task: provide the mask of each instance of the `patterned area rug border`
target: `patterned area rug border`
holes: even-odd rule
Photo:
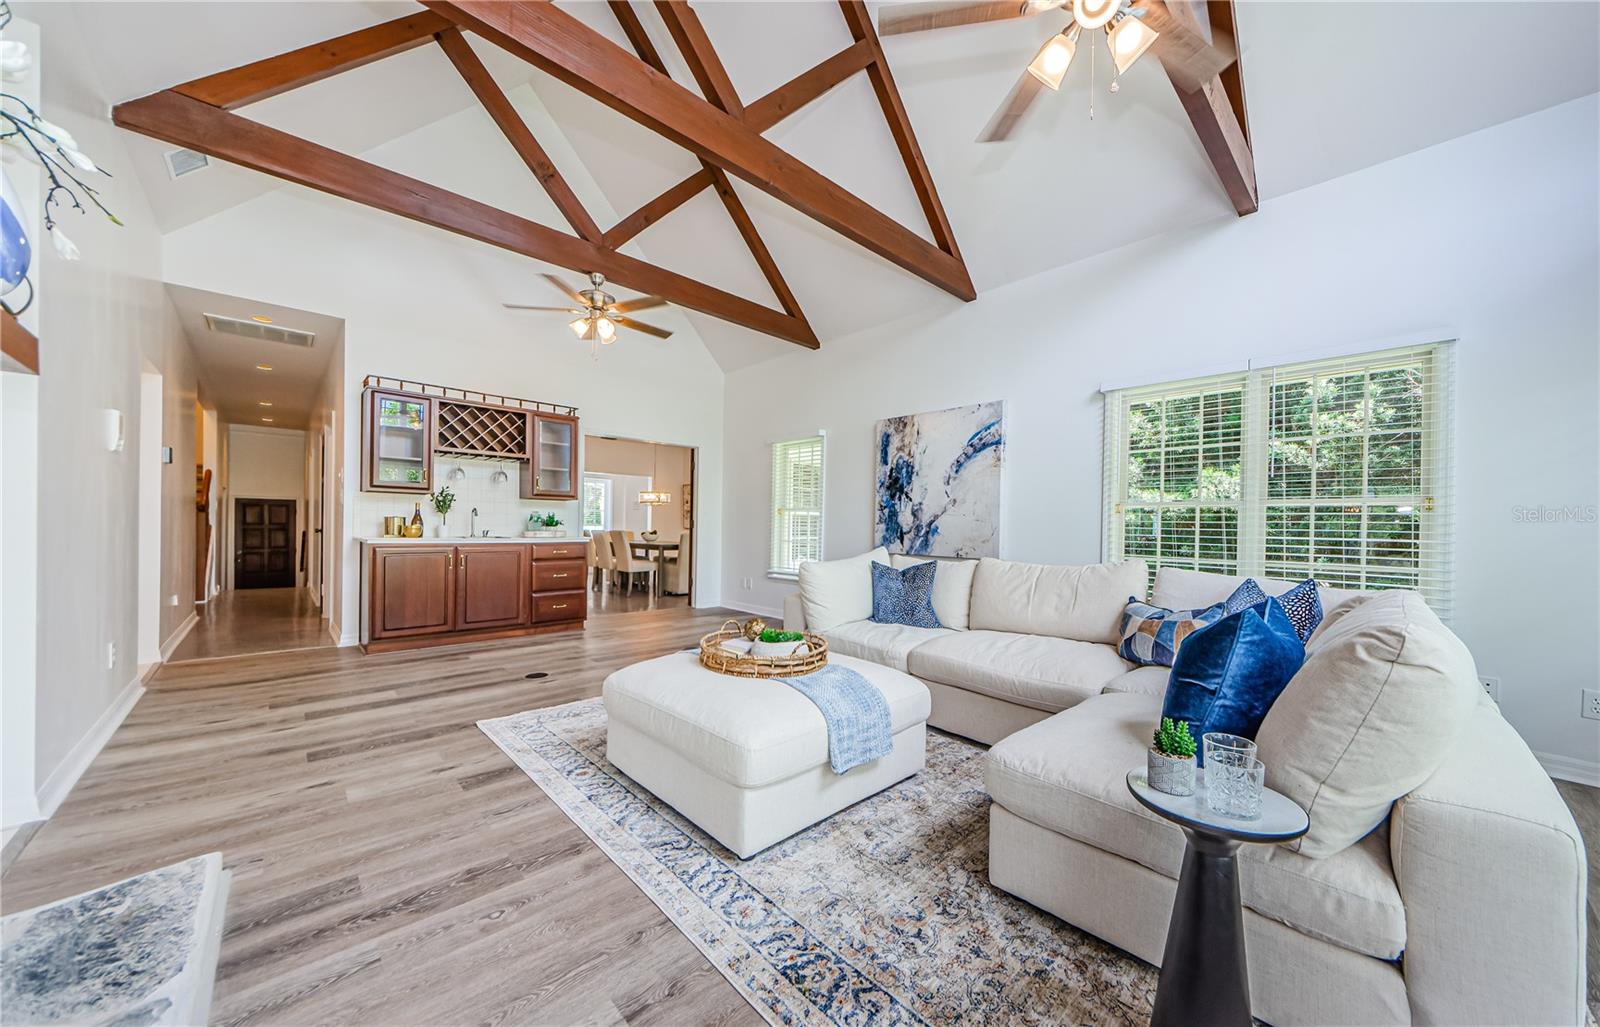
[[[929,769],[744,862],[604,760],[604,711],[598,698],[480,722],[478,726],[582,829],[769,1023],[787,1025],[1061,1021],[1140,1024],[1147,1022],[1155,983],[1153,968],[987,885],[986,799],[976,779],[982,749],[938,732],[929,734]],[[862,851],[903,852],[909,840],[919,847],[907,875],[913,883],[880,900],[869,866],[833,887],[834,874],[818,870],[828,857],[859,864]],[[979,839],[974,827],[980,814],[985,830]]]

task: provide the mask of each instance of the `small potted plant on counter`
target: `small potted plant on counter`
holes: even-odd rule
[[[442,487],[438,491],[432,492],[430,498],[435,509],[439,514],[441,519],[435,530],[436,537],[445,537],[447,533],[447,520],[448,514],[455,501],[455,495],[450,487]]]
[[[1196,745],[1186,721],[1163,718],[1154,733],[1152,745],[1147,754],[1148,781],[1151,788],[1171,795],[1186,796],[1195,793]]]
[[[562,526],[564,522],[554,513],[534,513],[529,515],[524,533],[525,537],[561,537],[564,533]]]

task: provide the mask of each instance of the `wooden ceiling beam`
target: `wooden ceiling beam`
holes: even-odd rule
[[[544,71],[791,206],[874,253],[962,299],[973,300],[977,295],[963,261],[924,239],[768,141],[743,122],[696,95],[554,5],[530,0],[423,0],[430,9],[504,47]]]
[[[820,97],[874,62],[874,50],[866,41],[858,41],[745,106],[745,121],[754,131],[763,132]]]
[[[868,45],[873,58],[867,72],[918,198],[935,241],[942,251],[959,261],[960,255],[955,236],[938,195],[929,169],[921,151],[872,22],[872,18],[862,0],[840,0],[840,9],[856,43]]]
[[[1168,76],[1229,199],[1241,217],[1259,209],[1258,187],[1245,118],[1243,84],[1237,61],[1231,68],[1194,85],[1180,65],[1163,60]],[[1231,37],[1234,24],[1232,0],[1209,0],[1209,24],[1202,25],[1186,0],[1147,0],[1146,23],[1160,31],[1173,25],[1208,42],[1221,32]],[[1232,38],[1219,41],[1236,48]]]
[[[713,183],[712,167],[703,167],[639,208],[604,233],[602,244],[610,248],[618,248]]]
[[[436,38],[453,65],[505,136],[510,144],[541,184],[562,215],[577,233],[589,242],[601,242],[603,234],[499,86],[458,29],[452,27],[438,33]]]
[[[177,86],[173,90],[215,107],[231,110],[431,42],[436,33],[452,28],[452,23],[435,13],[423,11]]]
[[[744,108],[729,77],[697,15],[685,0],[656,0],[656,7],[705,98],[727,113],[743,120]],[[657,68],[665,74],[666,68]]]
[[[618,252],[231,113],[172,89],[115,106],[112,120],[118,126],[288,181],[353,201],[555,265],[582,272],[597,271],[618,284],[811,348],[819,346],[814,334],[802,320]]]

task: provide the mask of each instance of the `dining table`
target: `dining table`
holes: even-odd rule
[[[680,548],[680,542],[659,540],[654,541],[634,538],[628,540],[630,551],[647,559],[653,560],[657,566],[657,573],[655,583],[655,594],[664,594],[667,553],[676,554]]]

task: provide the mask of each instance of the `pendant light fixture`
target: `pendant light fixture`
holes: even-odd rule
[[[666,491],[658,491],[654,489],[659,469],[659,446],[652,442],[652,467],[651,490],[642,490],[639,494],[638,502],[642,505],[653,506],[663,506],[671,503],[671,494]]]

